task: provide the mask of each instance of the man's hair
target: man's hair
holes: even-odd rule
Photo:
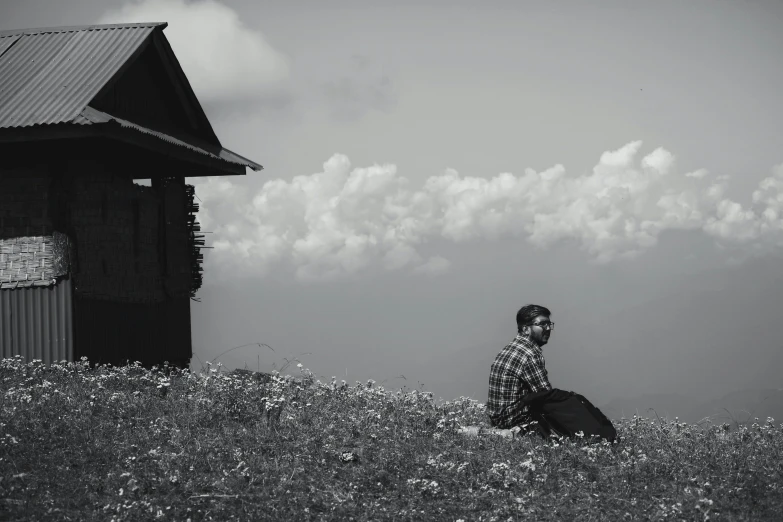
[[[528,304],[519,309],[517,313],[516,318],[518,328],[518,332],[521,332],[523,326],[530,325],[534,319],[540,315],[550,316],[551,314],[550,310],[544,306],[532,304]]]

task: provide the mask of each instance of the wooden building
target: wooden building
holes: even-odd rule
[[[163,33],[165,22],[0,31],[0,357],[20,356],[50,362],[88,357],[91,362],[121,364],[130,361],[187,365],[192,355],[189,303],[200,286],[203,239],[197,221],[193,187],[185,183],[185,177],[244,175],[247,167],[257,171],[263,167],[222,147]],[[133,182],[137,179],[151,180],[148,187]]]

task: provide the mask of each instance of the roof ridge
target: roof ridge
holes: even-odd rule
[[[19,35],[32,35],[46,33],[56,33],[118,29],[156,27],[163,26],[160,28],[165,29],[169,23],[165,22],[138,22],[136,23],[110,24],[99,24],[76,26],[68,26],[37,28],[26,28],[0,31],[0,38],[5,37]]]

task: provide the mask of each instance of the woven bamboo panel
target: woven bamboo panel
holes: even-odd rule
[[[30,236],[5,239],[0,239],[0,284],[4,288],[15,288],[21,286],[42,286],[53,284],[59,276],[65,275],[69,269],[69,254],[70,244],[68,238],[64,234],[56,233],[51,236]]]

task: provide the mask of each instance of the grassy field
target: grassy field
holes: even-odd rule
[[[695,425],[637,418],[614,421],[623,440],[616,444],[561,440],[542,441],[531,436],[508,439],[494,435],[467,436],[457,431],[460,426],[487,426],[483,405],[466,398],[438,405],[429,394],[415,390],[388,391],[372,383],[319,382],[304,368],[295,369],[296,377],[276,375],[264,380],[228,374],[217,366],[199,374],[135,366],[90,368],[85,362],[49,366],[9,358],[0,362],[0,515],[3,520],[403,520],[779,520],[783,509],[783,427],[770,419],[728,430],[729,426]]]

